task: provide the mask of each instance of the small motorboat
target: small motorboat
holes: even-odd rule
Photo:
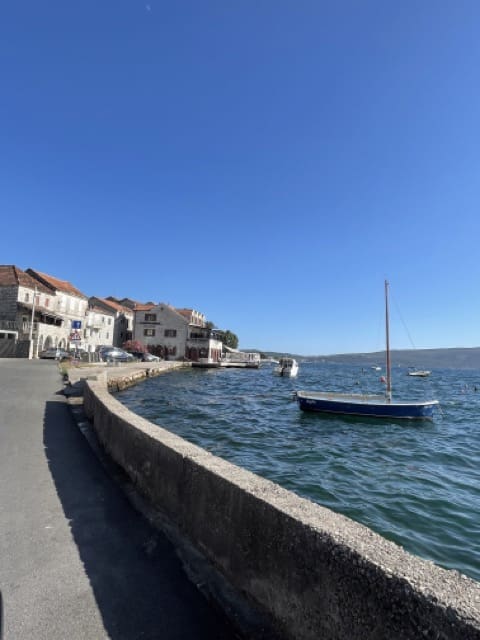
[[[414,371],[409,371],[408,374],[409,376],[418,377],[428,377],[431,373],[431,371],[425,370],[412,370]]]
[[[293,358],[286,357],[284,358],[280,358],[278,365],[274,368],[274,373],[280,376],[287,377],[296,377],[299,369],[297,361]]]

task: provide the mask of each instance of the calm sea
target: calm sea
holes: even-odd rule
[[[317,389],[360,392],[382,392],[381,372],[363,368],[316,363],[301,363],[297,379],[275,377],[271,366],[264,366],[258,370],[232,369],[187,369],[152,378],[117,395],[118,399],[136,413],[229,461],[248,469],[322,505],[364,524],[413,553],[449,569],[456,569],[480,581],[480,370],[434,370],[429,378],[407,377],[405,369],[393,369],[393,386],[395,399],[439,399],[441,408],[433,422],[395,422],[323,416],[300,411],[292,396],[296,389]]]

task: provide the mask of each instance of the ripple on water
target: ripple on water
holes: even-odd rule
[[[118,399],[138,414],[208,450],[323,505],[363,523],[412,552],[448,568],[455,568],[480,581],[480,390],[480,371],[434,370],[430,379],[416,379],[405,375],[405,371],[394,371],[394,388],[397,399],[439,398],[442,411],[433,422],[397,424],[386,421],[335,418],[301,412],[291,398],[296,388],[379,393],[381,389],[378,372],[331,365],[311,364],[302,366],[297,380],[274,377],[271,368],[256,370],[185,370],[150,379],[117,395]]]

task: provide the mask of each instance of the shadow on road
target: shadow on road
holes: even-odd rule
[[[99,462],[73,420],[67,405],[61,402],[46,402],[44,422],[44,446],[51,474],[81,560],[101,615],[107,636],[115,640],[146,640],[159,638],[163,640],[198,639],[228,639],[236,636],[221,615],[214,611],[192,583],[188,581],[170,542],[135,511],[117,485],[113,482]]]

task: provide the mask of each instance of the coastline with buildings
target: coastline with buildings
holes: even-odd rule
[[[454,571],[448,571],[410,554],[367,527],[285,489],[190,442],[130,411],[111,394],[173,368],[188,368],[195,363],[225,360],[220,337],[200,312],[166,305],[86,296],[69,283],[36,271],[0,266],[1,318],[10,326],[4,331],[19,331],[18,345],[29,341],[29,331],[34,344],[31,355],[35,358],[40,344],[73,345],[77,336],[92,352],[104,338],[121,341],[142,339],[151,350],[161,347],[168,362],[117,367],[70,368],[70,384],[81,383],[86,417],[104,452],[128,475],[136,490],[164,515],[181,544],[194,546],[220,574],[272,623],[280,638],[312,640],[321,632],[324,638],[348,639],[369,637],[365,630],[376,627],[375,637],[391,640],[443,633],[446,640],[476,639],[480,637],[480,613],[478,605],[478,583]],[[260,392],[260,397],[268,400],[268,420],[276,409],[287,418],[283,388],[274,407],[269,393]],[[331,619],[336,606],[350,612],[347,617]],[[229,351],[231,366],[238,365],[236,351]],[[275,424],[275,437],[280,439],[279,418]],[[85,431],[88,423],[82,420],[80,430]],[[262,418],[256,409],[256,423]],[[239,420],[244,428],[248,421]],[[252,399],[252,392],[243,395]]]
[[[0,265],[0,357],[37,357],[43,349],[58,348],[67,350],[80,349],[87,353],[93,353],[101,346],[110,345],[121,348],[128,341],[140,342],[150,352],[164,359],[211,363],[220,363],[223,356],[222,332],[210,326],[204,314],[194,309],[177,308],[165,303],[142,303],[126,298],[121,300],[111,297],[87,296],[69,282],[29,268],[25,271],[14,265]]]

